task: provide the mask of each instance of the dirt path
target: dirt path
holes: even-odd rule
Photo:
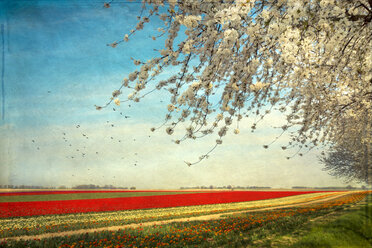
[[[290,204],[276,206],[270,207],[259,208],[248,210],[229,212],[192,217],[184,218],[179,218],[168,220],[147,222],[141,223],[136,223],[118,226],[105,227],[90,229],[84,229],[68,231],[61,232],[55,233],[48,233],[36,235],[28,236],[23,236],[11,237],[0,239],[0,241],[19,240],[29,240],[50,238],[84,234],[89,233],[107,231],[117,231],[121,229],[130,228],[135,228],[156,225],[160,225],[177,222],[200,221],[205,221],[218,219],[223,218],[222,216],[251,212],[256,212],[270,210],[285,208],[300,206],[304,206],[316,203],[324,202],[342,197],[353,192],[340,192],[339,194],[333,195],[320,199],[305,202]]]

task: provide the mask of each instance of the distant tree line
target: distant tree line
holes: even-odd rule
[[[234,189],[271,189],[271,187],[252,186],[245,186],[247,187],[241,186],[234,186],[230,185],[224,186],[216,186],[210,185],[209,187],[205,186],[198,186],[184,187],[180,187],[181,190],[188,189],[231,189],[229,190]]]
[[[330,186],[328,187],[314,187],[298,186],[293,186],[292,189],[314,189],[331,190],[344,190],[361,189],[366,189],[366,186],[363,185],[361,188],[354,187],[350,185],[349,185],[345,187]]]
[[[137,188],[133,186],[129,188],[130,187],[119,187],[111,185],[106,185],[102,186],[91,184],[82,184],[84,185],[79,185],[71,187],[72,188],[62,185],[57,187],[51,186],[45,186],[25,185],[0,185],[0,188],[3,189],[127,189],[134,190]]]
[[[247,187],[241,186],[234,186],[230,185],[224,186],[216,186],[210,185],[209,187],[205,186],[196,186],[184,187],[180,187],[181,190],[196,189],[226,189],[230,190],[237,189],[271,189],[271,187],[261,186],[245,186]],[[303,189],[307,189],[326,190],[345,190],[362,189],[366,189],[366,186],[361,186],[360,188],[351,186],[352,185],[347,185],[349,186],[343,186],[341,187],[337,186],[317,187],[297,186],[293,186],[292,189],[298,189],[296,190]]]
[[[0,185],[0,188],[3,189],[55,189],[58,187],[50,186],[46,186],[24,185]]]
[[[71,188],[76,189],[127,189],[134,190],[137,188],[133,186],[131,187],[119,187],[111,185],[106,185],[102,186],[91,184],[87,185],[83,184],[84,185],[78,185]]]

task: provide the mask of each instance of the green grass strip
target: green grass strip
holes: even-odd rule
[[[96,199],[114,198],[127,197],[146,196],[169,195],[181,194],[185,194],[196,193],[194,192],[111,192],[109,193],[79,193],[57,194],[31,195],[24,195],[4,196],[0,196],[0,202],[18,202],[41,201],[49,201],[70,200]]]
[[[363,247],[365,248],[372,247],[372,203],[370,203],[358,210],[354,210],[346,214],[341,216],[335,220],[330,222],[330,223],[314,226],[310,232],[303,237],[291,247],[295,248],[301,247],[306,248],[320,248],[325,247],[329,248],[350,247]]]

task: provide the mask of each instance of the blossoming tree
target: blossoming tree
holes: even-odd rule
[[[174,142],[179,143],[186,139],[194,139],[217,132],[216,146],[221,144],[223,136],[231,129],[235,134],[239,134],[239,120],[254,115],[261,119],[275,109],[282,112],[287,124],[281,126],[283,132],[291,132],[291,141],[282,146],[283,150],[295,146],[301,149],[309,149],[320,144],[331,146],[346,140],[363,144],[363,163],[371,168],[370,148],[371,138],[372,58],[371,54],[372,6],[371,0],[202,0],[142,0],[143,15],[139,17],[136,27],[123,37],[122,41],[109,44],[114,47],[130,39],[152,19],[158,17],[164,22],[164,27],[160,27],[152,39],[166,35],[164,47],[157,56],[146,61],[133,60],[139,68],[126,77],[107,105],[114,101],[118,105],[122,100],[121,95],[124,88],[130,89],[131,93],[126,100],[138,101],[151,91],[164,89],[170,92],[171,97],[167,104],[168,112],[166,116],[167,133],[171,135],[180,122],[188,123],[184,136]],[[175,73],[165,80],[155,80],[167,68],[174,67]],[[174,42],[177,36],[181,38],[181,42]],[[255,122],[251,128],[255,130],[257,126]],[[199,159],[207,158],[208,153]]]

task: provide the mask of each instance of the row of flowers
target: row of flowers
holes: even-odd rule
[[[140,209],[161,208],[198,205],[216,204],[251,201],[269,199],[311,193],[315,191],[223,191],[221,192],[211,192],[165,195],[159,195],[128,197],[97,199],[64,200],[50,201],[16,202],[0,202],[0,218],[41,215],[49,215],[75,213],[113,211]]]
[[[145,231],[141,228],[135,230],[131,229],[127,234],[125,230],[120,232],[111,232],[109,236],[102,239],[95,239],[93,235],[89,240],[81,239],[72,243],[66,242],[59,247],[87,247],[91,246],[100,247],[159,247],[163,246],[182,247],[199,244],[208,241],[213,247],[213,243],[217,243],[220,238],[224,238],[233,232],[238,233],[242,235],[251,229],[257,227],[262,226],[267,223],[279,220],[284,217],[289,217],[297,215],[302,215],[347,204],[358,202],[366,196],[367,192],[361,192],[346,196],[336,200],[310,206],[297,208],[291,208],[283,210],[267,211],[268,212],[249,214],[217,220],[205,221],[193,223],[178,223],[168,226],[153,226]],[[158,231],[162,229],[165,231]]]
[[[170,208],[161,208],[137,210],[118,211],[114,212],[86,213],[59,215],[52,215],[14,218],[0,219],[0,237],[5,237],[23,235],[41,234],[47,232],[54,232],[111,226],[123,225],[133,223],[138,223],[157,220],[162,220],[202,215],[235,211],[239,211],[254,208],[258,208],[305,202],[322,198],[332,195],[342,194],[342,192],[325,192],[321,193],[314,193],[267,200],[244,202],[221,204],[200,205],[196,206],[189,206]]]
[[[226,243],[231,236],[237,237],[242,236],[242,239],[248,239],[250,234],[250,230],[261,226],[274,225],[278,228],[287,224],[292,217],[313,216],[319,214],[323,211],[329,211],[336,207],[357,202],[363,199],[369,192],[356,192],[327,202],[317,203],[304,207],[291,208],[251,213],[239,214],[222,219],[216,220],[188,222],[181,222],[164,225],[155,225],[147,227],[131,228],[118,231],[102,232],[46,240],[22,241],[25,246],[34,247],[44,246],[73,247],[165,247],[169,246],[174,247],[184,247],[197,246],[201,244],[209,244],[210,247],[216,246],[220,246],[222,241]],[[11,246],[15,243],[9,242],[10,243],[3,242],[4,247]]]

